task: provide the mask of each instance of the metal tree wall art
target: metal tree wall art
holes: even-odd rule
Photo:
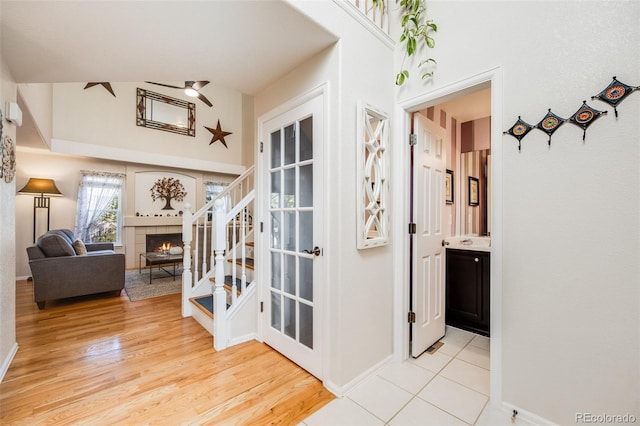
[[[640,86],[632,87],[618,81],[615,75],[612,82],[601,92],[597,95],[591,97],[591,99],[597,99],[607,103],[614,108],[615,116],[618,117],[618,113],[616,108],[618,104],[634,91],[636,90],[640,90]]]
[[[152,201],[160,199],[165,201],[165,205],[161,210],[173,210],[171,204],[171,200],[182,201],[187,194],[180,180],[171,177],[167,178],[158,179],[150,189]]]

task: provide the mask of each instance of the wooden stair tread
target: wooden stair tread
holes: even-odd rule
[[[254,247],[254,242],[252,241],[248,241],[250,242],[245,242],[245,245],[250,247]]]
[[[254,269],[254,259],[252,258],[245,258],[246,263],[245,265],[247,269],[255,270]],[[242,259],[236,259],[236,265],[242,265]],[[232,259],[228,259],[229,264],[230,263],[234,263]]]
[[[232,276],[230,275],[226,275],[225,278],[223,288],[224,286],[224,289],[230,292],[232,291]],[[237,295],[240,296],[241,294],[241,287],[242,281],[240,278],[236,277],[236,281]],[[215,284],[215,277],[210,277],[210,281]],[[250,283],[248,281],[246,284],[247,288],[248,287]]]
[[[204,296],[199,296],[201,297],[193,297],[189,298],[189,301],[202,312],[208,316],[209,318],[213,319],[213,312],[208,311],[206,308],[195,300],[199,298]]]

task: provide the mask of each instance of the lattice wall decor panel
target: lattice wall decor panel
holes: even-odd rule
[[[357,168],[358,190],[357,245],[358,249],[365,249],[387,244],[389,227],[388,220],[388,155],[386,151],[389,141],[389,120],[387,114],[373,107],[358,103],[358,145]]]

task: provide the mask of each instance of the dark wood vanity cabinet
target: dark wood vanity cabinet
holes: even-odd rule
[[[490,302],[490,252],[450,249],[446,249],[446,314],[445,318],[446,324],[483,335],[489,336]]]

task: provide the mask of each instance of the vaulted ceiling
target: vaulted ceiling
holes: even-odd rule
[[[336,41],[336,37],[299,12],[287,2],[278,0],[144,1],[1,1],[1,53],[17,83],[113,81],[123,82],[154,81],[182,83],[186,80],[209,80],[214,84],[229,87],[247,94],[254,94],[266,85]]]

